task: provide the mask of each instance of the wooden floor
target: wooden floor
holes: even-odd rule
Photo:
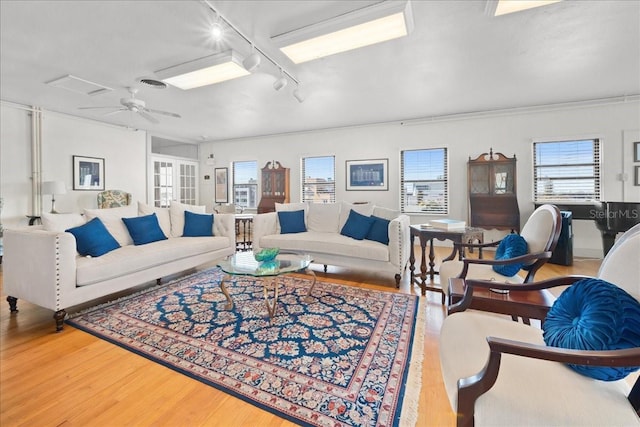
[[[213,388],[67,325],[62,333],[54,333],[53,312],[18,300],[19,313],[10,313],[3,294],[0,309],[0,426],[228,426],[281,426],[293,424]],[[426,330],[418,426],[450,426],[455,424],[455,417],[450,408],[441,379],[438,355],[438,336],[444,313],[439,294],[428,292],[426,299]],[[394,291],[393,278],[329,267],[327,275],[318,267],[316,272],[319,279],[361,287]],[[536,276],[541,279],[567,274],[595,275],[601,260],[579,259],[570,267],[547,264]],[[398,292],[419,294],[419,288],[409,285],[408,270]],[[447,255],[443,250],[437,250],[437,260]]]

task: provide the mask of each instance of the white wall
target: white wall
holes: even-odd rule
[[[42,166],[42,181],[61,180],[67,185],[67,194],[56,195],[56,209],[60,212],[80,212],[85,208],[97,208],[96,191],[73,191],[72,155],[76,155],[101,158],[105,158],[105,188],[123,190],[131,193],[134,201],[146,201],[146,132],[132,131],[70,116],[44,111],[42,123],[42,148],[41,152]],[[0,111],[0,150],[2,169],[0,177],[0,193],[4,197],[5,205],[2,214],[2,220],[5,227],[16,225],[26,225],[27,221],[26,215],[32,214],[31,197],[31,119],[28,111],[3,104]],[[47,212],[51,207],[51,196],[45,195],[42,198],[42,209]]]
[[[336,155],[336,200],[369,201],[392,208],[399,208],[400,154],[401,150],[437,147],[447,147],[449,151],[450,191],[450,217],[467,219],[467,186],[466,164],[470,156],[474,158],[491,148],[508,156],[516,155],[518,160],[518,198],[523,224],[534,209],[532,198],[532,141],[537,138],[556,138],[599,137],[603,148],[602,193],[603,200],[616,201],[640,201],[637,188],[632,188],[633,180],[621,181],[618,176],[629,166],[622,154],[631,152],[630,141],[626,141],[623,150],[623,135],[640,128],[640,101],[607,105],[585,106],[562,110],[483,115],[474,117],[407,123],[394,123],[218,142],[205,143],[201,147],[201,177],[207,174],[212,175],[214,167],[231,167],[232,161],[257,160],[260,169],[270,160],[279,160],[283,166],[291,168],[291,201],[295,202],[301,199],[300,170],[301,158],[307,156]],[[345,191],[345,160],[389,158],[389,191]],[[574,253],[578,256],[602,256],[601,236],[592,221],[574,221]],[[212,181],[201,180],[201,202],[211,209],[214,194]],[[425,222],[429,217],[412,214],[412,223]],[[205,159],[210,153],[215,155],[215,166],[207,165]],[[500,232],[487,233],[487,239],[499,238]]]

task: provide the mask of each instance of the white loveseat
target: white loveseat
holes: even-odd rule
[[[235,253],[235,225],[234,214],[215,214],[213,224],[213,237],[181,237],[184,224],[184,210],[204,214],[204,207],[191,206],[173,202],[170,208],[154,208],[141,203],[137,205],[108,209],[85,210],[83,217],[79,214],[43,215],[43,225],[4,231],[5,254],[3,261],[3,287],[12,312],[17,311],[17,299],[23,299],[32,303],[55,311],[56,329],[61,331],[68,308],[155,280],[159,282],[160,278],[178,273]],[[121,247],[98,257],[80,256],[76,249],[76,237],[65,230],[77,226],[96,217],[99,218]],[[127,218],[147,215],[155,212],[160,226],[167,239],[135,246],[121,218]]]
[[[343,203],[315,204],[298,203],[276,204],[276,212],[254,215],[253,230],[253,252],[270,247],[278,247],[281,251],[302,252],[308,254],[319,264],[330,265],[394,274],[396,286],[398,287],[410,255],[409,229],[410,221],[408,216],[393,210],[368,204]],[[388,244],[366,239],[360,240],[345,236],[340,233],[348,219],[351,210],[366,216],[373,216],[389,220],[388,229]],[[277,212],[304,210],[306,231],[295,233],[282,234]]]

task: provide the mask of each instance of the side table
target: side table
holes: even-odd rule
[[[421,287],[422,296],[426,296],[426,290],[438,292],[442,293],[442,304],[445,304],[445,296],[442,288],[443,284],[436,286],[434,282],[435,277],[438,273],[435,269],[435,254],[433,244],[433,239],[444,240],[451,240],[458,243],[467,243],[476,241],[479,243],[483,243],[484,230],[480,228],[468,227],[457,230],[444,230],[433,227],[424,227],[420,225],[410,225],[410,260],[411,283],[415,283]],[[414,247],[415,237],[419,238],[422,251],[421,256],[420,275],[415,275],[415,258]],[[427,270],[426,253],[426,245],[429,241],[429,261]],[[459,259],[464,256],[464,251],[460,250]],[[427,275],[429,276],[430,284],[427,284]]]

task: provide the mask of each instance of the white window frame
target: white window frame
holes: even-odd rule
[[[576,138],[539,139],[532,142],[532,187],[534,203],[584,203],[594,200],[600,200],[602,196],[602,139],[597,137],[580,137]],[[541,165],[538,154],[538,147],[544,147],[546,143],[550,150],[553,144],[557,147],[563,144],[567,144],[567,148],[571,148],[568,144],[572,144],[592,141],[593,146],[589,160],[577,160],[573,163],[567,163],[567,157],[552,161],[544,160]],[[580,196],[571,196],[570,193],[545,195],[545,188],[549,188],[553,191],[554,184],[568,183],[570,181],[587,181],[593,179],[593,187],[590,192],[584,193]],[[581,174],[578,168],[593,168],[593,175],[587,175]],[[573,156],[585,155],[574,151]],[[550,171],[554,174],[550,179],[549,175]]]
[[[259,174],[257,160],[244,160],[242,161],[236,161],[232,162],[231,172],[232,176],[231,178],[232,186],[231,203],[243,209],[248,209],[252,210],[257,208],[259,201],[258,186]],[[249,163],[253,163],[255,167],[255,183],[245,182],[236,183],[236,176],[237,164],[241,163],[247,164]],[[248,187],[246,186],[252,187],[255,196],[254,199],[254,204],[252,205],[250,195],[248,198],[246,203],[239,202],[236,198],[236,187]],[[248,192],[252,192],[250,188]]]
[[[158,207],[168,207],[172,199],[182,203],[191,204],[199,204],[199,164],[197,160],[186,159],[177,157],[154,154],[151,157],[151,167],[149,173],[149,204]],[[155,174],[155,162],[163,162],[172,164],[172,173],[169,180],[172,188],[170,196],[157,199],[155,196],[156,185]],[[188,183],[191,185],[184,186],[186,177],[181,176],[181,171],[185,165],[194,170],[193,181]],[[190,181],[189,177],[186,178]]]
[[[448,161],[449,156],[447,147],[435,147],[431,148],[409,149],[400,151],[400,204],[402,213],[413,214],[442,215],[448,215],[450,206],[449,195],[449,190]],[[443,174],[441,178],[432,178],[425,176],[418,179],[405,179],[405,153],[412,152],[426,152],[440,150],[444,153],[442,169]],[[417,209],[410,209],[407,205],[408,190],[413,184],[414,192],[417,185],[422,185],[426,186],[432,183],[442,183],[443,187],[442,201],[442,205],[438,208],[434,206],[430,207],[428,205],[423,208]]]
[[[310,156],[301,158],[301,202],[318,203],[335,203],[336,197],[336,180],[335,155],[328,155],[324,156]],[[306,163],[307,159],[327,159],[330,158],[333,160],[333,181],[319,182],[324,177],[308,177],[306,172],[307,168]],[[332,187],[332,191],[318,192],[319,186],[321,186],[327,189]],[[328,197],[322,197],[322,194],[330,196]],[[313,194],[313,197],[308,197],[309,194]]]

